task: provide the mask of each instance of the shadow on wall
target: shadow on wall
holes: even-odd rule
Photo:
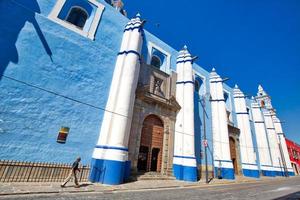
[[[198,92],[194,92],[194,112],[195,110],[194,114],[195,128],[194,126],[195,132],[194,131],[195,137],[195,155],[197,160],[197,164],[200,165],[202,164],[202,158],[203,160],[201,153],[203,151],[202,146],[202,138],[203,134],[201,128],[202,127],[203,129],[202,119],[201,121],[200,115],[202,115],[200,108],[199,108],[202,104],[201,105],[201,100],[199,96]]]
[[[8,0],[4,1],[0,1],[0,22],[3,22],[0,26],[0,81],[7,67],[10,62],[18,63],[19,59],[18,51],[16,46],[16,42],[20,33],[26,22],[28,22],[32,24],[40,40],[41,41],[46,52],[52,61],[52,52],[35,18],[35,14],[40,12],[40,8],[36,0],[16,1],[18,0]]]

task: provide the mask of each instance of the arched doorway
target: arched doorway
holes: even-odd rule
[[[155,171],[160,172],[161,170],[163,143],[163,138],[164,130],[163,123],[160,118],[155,115],[150,115],[145,118],[143,124],[141,136],[141,140],[138,158],[138,163],[137,167],[138,171],[144,171],[146,172],[151,171]]]
[[[230,137],[229,138],[230,148],[230,152],[231,158],[233,165],[235,174],[238,174],[238,167],[237,158],[236,143],[234,138]]]

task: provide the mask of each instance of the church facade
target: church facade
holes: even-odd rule
[[[214,68],[210,72],[195,63],[197,58],[191,54],[186,46],[177,51],[145,30],[146,24],[139,14],[129,20],[124,15],[123,4],[101,0],[61,0],[51,1],[35,0],[29,1],[9,0],[0,2],[0,18],[2,22],[11,22],[0,25],[0,97],[0,159],[39,162],[71,162],[76,156],[80,155],[84,164],[91,163],[90,181],[108,184],[121,184],[131,177],[142,173],[153,172],[185,181],[196,181],[204,178],[207,170],[210,177],[233,179],[237,176],[253,177],[294,175],[280,121],[272,105],[270,96],[259,85],[257,95],[249,99],[238,86],[230,87]]]

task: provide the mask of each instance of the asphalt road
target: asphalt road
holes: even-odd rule
[[[232,184],[228,185],[210,186],[205,186],[207,187],[200,186],[189,188],[160,189],[132,191],[120,191],[105,193],[75,193],[71,194],[69,193],[46,195],[42,195],[6,196],[5,199],[29,200],[34,199],[43,199],[48,200],[52,199],[59,200],[75,200],[79,199],[96,200],[112,200],[116,199],[129,200],[151,200],[155,199],[164,200],[162,199],[174,200],[178,199],[183,200],[209,199],[210,200],[220,199],[225,200],[234,200],[251,199],[255,200],[264,199],[300,199],[300,177],[281,180],[264,181],[252,183]]]

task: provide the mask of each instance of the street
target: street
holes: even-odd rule
[[[174,200],[175,199],[220,199],[224,200],[228,199],[232,200],[235,199],[239,200],[244,199],[300,199],[300,177],[292,177],[294,178],[267,180],[251,183],[245,183],[224,185],[194,186],[186,188],[168,188],[124,191],[115,191],[100,193],[95,192],[77,193],[64,193],[44,195],[24,195],[2,196],[0,199],[11,199],[9,200],[18,199],[26,200],[35,199],[43,199],[48,200],[52,199],[61,200],[86,199],[126,199],[131,200],[170,199]]]

